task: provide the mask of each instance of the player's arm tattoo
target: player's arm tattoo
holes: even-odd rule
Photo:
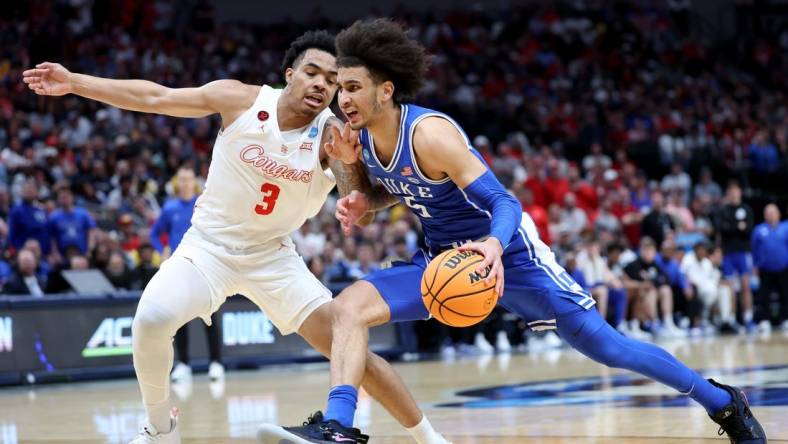
[[[332,158],[323,152],[325,162],[332,172],[333,172],[340,197],[348,196],[354,189],[368,196],[370,195],[373,188],[369,181],[367,174],[362,163],[358,161],[349,165],[339,160]],[[328,127],[333,125],[341,130],[342,126],[342,122],[336,117],[330,117],[326,123],[326,128],[324,131],[324,139],[321,144],[321,150],[326,142],[332,141],[333,137],[331,131],[328,131]],[[374,211],[370,211],[358,221],[358,225],[369,225],[374,219],[375,214]]]
[[[369,211],[372,212],[378,211],[395,205],[400,202],[399,198],[391,194],[381,185],[377,185],[375,186],[370,186],[370,191],[365,192],[369,205]]]

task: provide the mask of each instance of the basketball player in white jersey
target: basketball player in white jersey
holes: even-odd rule
[[[132,444],[155,443],[161,444],[180,443],[176,411],[169,402],[169,372],[173,364],[172,339],[177,329],[198,316],[207,323],[228,295],[242,293],[260,307],[283,335],[297,332],[321,353],[329,357],[332,329],[331,293],[310,273],[288,235],[319,211],[335,180],[324,171],[327,165],[333,169],[342,196],[351,192],[352,172],[326,156],[339,123],[328,108],[337,88],[334,37],[323,31],[306,33],[291,44],[283,63],[287,86],[283,89],[244,84],[233,80],[218,80],[197,88],[168,88],[145,80],[114,80],[72,73],[59,64],[45,62],[23,73],[23,80],[35,94],[57,96],[71,93],[127,110],[193,118],[220,113],[223,127],[216,139],[205,190],[196,203],[191,226],[171,258],[164,262],[142,294],[132,326],[134,365],[148,418]],[[369,352],[364,387],[421,443],[441,443],[445,440],[435,432],[396,373],[382,358]]]

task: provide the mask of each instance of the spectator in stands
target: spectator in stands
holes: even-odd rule
[[[778,151],[775,145],[769,141],[767,131],[763,129],[757,131],[749,148],[749,153],[753,169],[756,174],[755,177],[759,176],[763,179],[768,180],[777,170],[780,164]]]
[[[36,202],[38,194],[37,186],[35,180],[29,179],[24,182],[22,189],[22,200],[12,208],[9,217],[9,244],[16,249],[21,249],[26,241],[31,238],[38,240],[44,255],[48,255],[50,251],[50,237],[47,228],[47,217],[43,207]]]
[[[62,256],[69,247],[73,246],[84,256],[94,245],[96,223],[88,211],[75,205],[73,194],[68,184],[61,184],[57,189],[57,194],[60,207],[49,215],[48,230],[56,250]]]
[[[712,308],[717,307],[717,326],[725,326],[725,331],[732,331],[731,324],[734,318],[731,311],[732,301],[732,293],[730,287],[721,280],[721,273],[717,266],[713,263],[710,257],[710,245],[705,242],[698,242],[691,251],[684,255],[680,268],[689,281],[693,285],[698,298],[702,305],[701,312],[696,314],[691,320],[691,326],[690,335],[695,336],[711,332],[711,318]]]
[[[39,280],[36,274],[37,264],[34,253],[28,250],[20,249],[17,255],[17,269],[10,280],[4,285],[2,291],[5,294],[18,295],[29,295],[35,297],[44,297],[43,284]]]
[[[700,174],[698,182],[693,189],[694,197],[697,198],[701,196],[708,196],[712,202],[718,201],[722,196],[722,191],[719,185],[713,181],[712,173],[708,166],[703,166],[700,171]]]
[[[674,313],[679,313],[690,319],[696,318],[701,311],[702,307],[695,295],[693,287],[685,275],[681,270],[680,265],[683,258],[683,251],[676,248],[676,243],[671,237],[663,241],[659,254],[656,257],[657,264],[668,279],[673,297],[673,301]]]
[[[23,249],[31,251],[35,256],[37,264],[36,274],[40,283],[43,284],[41,288],[46,288],[46,283],[52,268],[49,264],[46,259],[42,257],[42,250],[38,240],[31,238],[24,243]]]
[[[154,248],[148,243],[144,243],[138,249],[139,265],[132,271],[131,275],[132,279],[131,288],[135,290],[143,290],[158,270],[158,267],[153,264]]]
[[[651,192],[651,210],[646,216],[641,223],[641,235],[649,238],[658,245],[661,245],[667,235],[672,234],[676,227],[674,221],[665,210],[664,199],[663,193],[658,190]]]
[[[603,153],[602,145],[598,142],[593,142],[590,147],[590,153],[583,158],[582,163],[583,170],[587,172],[591,171],[596,168],[600,167],[604,170],[606,170],[612,166],[612,162],[609,156]]]
[[[128,269],[127,263],[122,253],[118,252],[114,252],[109,257],[108,263],[105,269],[103,270],[104,274],[114,287],[119,290],[130,290],[132,287],[132,279]]]
[[[578,207],[575,194],[570,192],[566,194],[565,193],[563,201],[564,205],[561,212],[560,219],[564,224],[565,229],[569,234],[573,242],[579,240],[580,235],[585,229],[588,224],[588,218],[584,210]]]
[[[665,194],[670,195],[675,192],[680,192],[683,199],[682,204],[686,205],[689,203],[689,199],[692,183],[690,176],[684,171],[680,162],[674,162],[671,166],[670,174],[664,176],[661,182],[661,189]]]
[[[629,279],[635,283],[629,291],[641,306],[641,319],[649,329],[664,337],[674,337],[682,335],[681,331],[675,324],[673,318],[673,296],[668,277],[662,271],[656,261],[657,252],[656,243],[649,236],[641,239],[638,258],[626,266],[624,270]],[[653,322],[657,317],[657,301],[659,302],[662,324],[662,329]]]
[[[175,190],[177,197],[173,197],[167,200],[163,206],[161,213],[154,224],[151,230],[150,240],[152,245],[165,259],[169,257],[179,244],[184,235],[191,225],[191,220],[195,203],[198,195],[198,187],[194,170],[187,167],[182,167],[178,170],[176,178],[177,182]],[[167,239],[167,247],[166,252],[161,239],[165,234]]]
[[[724,255],[722,267],[724,278],[729,281],[732,288],[736,288],[733,280],[738,278],[741,297],[742,318],[748,331],[754,330],[756,326],[753,317],[753,301],[750,283],[752,268],[751,245],[751,236],[753,225],[753,213],[749,206],[742,202],[742,191],[737,182],[731,180],[726,191],[726,202],[717,215],[717,228]]]
[[[597,307],[601,315],[607,319],[614,328],[619,329],[626,314],[627,304],[627,299],[623,284],[610,268],[607,260],[601,256],[600,243],[592,238],[586,244],[585,248],[578,253],[577,258],[578,267],[582,271],[585,281],[589,283],[592,295],[597,301]],[[608,251],[617,248],[611,244]]]
[[[379,269],[379,259],[375,257],[374,251],[372,245],[369,243],[365,242],[358,245],[357,252],[357,260],[352,263],[349,271],[349,275],[356,279],[358,279],[374,271]]]
[[[75,246],[70,246],[66,251],[66,255],[62,264],[50,272],[47,282],[46,293],[65,293],[75,291],[64,277],[62,273],[69,270],[86,270],[90,269],[90,265],[88,259],[84,256],[80,254]]]
[[[764,208],[764,217],[765,221],[754,228],[752,234],[752,253],[754,265],[754,272],[760,277],[760,286],[757,298],[755,317],[761,331],[766,332],[771,331],[771,317],[770,309],[772,296],[776,295],[780,305],[779,322],[784,324],[785,329],[788,329],[788,223],[780,223],[780,210],[775,204],[771,203]]]

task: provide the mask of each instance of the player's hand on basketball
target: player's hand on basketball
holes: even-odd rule
[[[61,96],[72,92],[71,73],[61,65],[57,63],[44,62],[39,64],[33,69],[28,69],[23,72],[23,82],[27,84],[30,90],[39,95]]]
[[[355,163],[359,158],[362,147],[358,137],[358,131],[352,130],[347,122],[341,132],[334,126],[330,126],[331,138],[325,145],[325,151],[330,157],[349,165]]]
[[[502,264],[502,260],[503,248],[501,242],[496,238],[492,236],[481,242],[470,242],[459,247],[459,251],[472,251],[480,254],[484,257],[484,261],[476,268],[476,272],[482,274],[487,267],[491,268],[485,280],[489,285],[495,279],[495,290],[499,298],[502,297],[504,285],[504,268]]]
[[[367,212],[369,208],[369,204],[366,195],[354,189],[350,194],[339,199],[336,206],[335,216],[340,222],[344,234],[347,236],[352,233],[353,225],[361,219]]]

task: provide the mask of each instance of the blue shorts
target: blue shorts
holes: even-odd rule
[[[733,252],[724,254],[723,258],[722,267],[723,275],[727,278],[739,275],[751,274],[753,269],[753,264],[750,252]]]
[[[555,260],[553,253],[540,240],[529,217],[520,229],[521,238],[507,247],[502,258],[505,271],[505,283],[503,295],[498,301],[502,307],[522,317],[533,330],[554,329],[557,318],[590,309],[595,303],[590,294],[583,290]],[[428,255],[423,250],[414,256],[410,262],[395,263],[391,268],[376,271],[363,278],[375,287],[389,306],[392,322],[428,319],[429,313],[422,301],[420,286],[422,276],[428,262]]]

